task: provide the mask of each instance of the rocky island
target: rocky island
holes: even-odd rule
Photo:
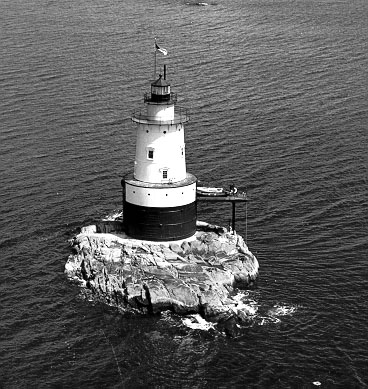
[[[152,242],[128,238],[124,232],[122,222],[118,216],[116,220],[103,221],[81,229],[80,233],[69,241],[74,253],[69,256],[65,269],[68,277],[78,282],[90,299],[101,301],[116,307],[123,312],[138,312],[148,314],[157,314],[169,310],[182,315],[197,314],[208,321],[213,322],[222,330],[248,321],[253,314],[247,305],[243,304],[236,293],[238,289],[246,289],[253,285],[258,275],[258,261],[249,250],[242,237],[221,227],[202,222],[197,222],[197,231],[191,238],[175,242]]]

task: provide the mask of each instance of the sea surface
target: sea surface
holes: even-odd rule
[[[0,0],[0,388],[368,388],[368,173],[368,1],[362,0],[221,0],[198,3],[191,0],[21,0]],[[258,285],[247,293],[258,313],[238,337],[230,338],[214,331],[193,330],[184,325],[180,317],[168,313],[158,317],[124,317],[114,309],[82,300],[79,288],[65,278],[64,267],[70,251],[68,241],[80,226],[88,225],[121,207],[120,177],[133,169],[136,129],[130,118],[132,111],[141,106],[154,74],[154,39],[169,52],[167,57],[157,54],[157,71],[166,63],[173,90],[179,95],[178,105],[191,109],[191,120],[186,126],[187,170],[196,175],[203,185],[228,186],[233,183],[248,194],[249,203],[237,207],[237,232],[247,239],[248,246],[261,263]],[[232,215],[229,205],[200,205],[198,219],[227,226]]]

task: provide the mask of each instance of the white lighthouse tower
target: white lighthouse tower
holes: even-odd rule
[[[124,228],[128,236],[133,238],[154,241],[163,241],[178,240],[190,237],[196,232],[197,209],[196,204],[196,177],[186,172],[184,125],[189,119],[188,110],[176,106],[177,96],[171,92],[170,84],[166,79],[166,65],[164,65],[164,74],[151,83],[151,91],[144,96],[145,107],[135,111],[131,120],[137,124],[136,150],[133,175],[125,176],[122,181],[123,191],[123,214]]]

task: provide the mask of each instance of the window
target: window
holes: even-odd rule
[[[154,149],[152,148],[147,148],[147,159],[153,160],[154,156]]]
[[[163,172],[163,179],[167,179],[168,175],[168,171],[167,170],[163,170],[162,174]]]

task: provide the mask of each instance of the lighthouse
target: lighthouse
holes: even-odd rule
[[[144,95],[144,106],[134,111],[132,119],[136,126],[136,148],[134,166],[134,171],[124,177],[122,181],[123,191],[123,217],[124,229],[128,236],[132,238],[153,241],[173,241],[187,238],[195,234],[197,217],[196,186],[197,178],[186,171],[185,147],[184,124],[190,120],[188,110],[177,106],[177,95],[171,91],[171,86],[166,77],[167,70],[165,64],[163,74],[152,82],[150,92]]]

